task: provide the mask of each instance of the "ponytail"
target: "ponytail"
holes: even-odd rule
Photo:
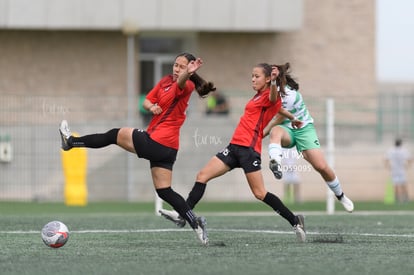
[[[216,88],[212,82],[208,82],[201,77],[196,73],[193,73],[189,78],[195,85],[196,90],[200,97],[204,98],[205,97],[209,94],[209,92],[217,90],[216,89]],[[176,58],[180,56],[184,56],[188,61],[188,62],[196,60],[195,56],[189,53],[180,53]]]
[[[297,90],[299,89],[299,85],[293,78],[290,74],[290,63],[288,62],[283,65],[272,65],[277,67],[279,71],[279,74],[277,78],[277,85],[280,87],[280,91],[283,95],[287,94],[285,92],[285,87],[286,85],[293,89],[293,90]]]
[[[202,78],[196,73],[194,73],[190,76],[190,80],[195,84],[196,90],[199,96],[203,98],[207,96],[211,91],[215,91],[217,89],[216,88],[212,82],[208,82]]]

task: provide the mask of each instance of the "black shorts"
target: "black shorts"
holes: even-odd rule
[[[177,154],[177,150],[163,145],[151,139],[149,135],[146,131],[138,129],[134,129],[132,136],[134,147],[137,154],[139,158],[143,158],[150,161],[150,167],[160,167],[172,170],[174,164],[176,159]]]
[[[233,144],[229,144],[227,147],[215,155],[219,158],[219,159],[223,161],[226,165],[230,167],[230,170],[236,168],[242,168],[245,173],[253,172],[261,170],[261,158],[260,154],[255,151],[250,147],[241,146]]]

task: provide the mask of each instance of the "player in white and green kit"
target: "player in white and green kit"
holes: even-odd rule
[[[353,202],[349,198],[345,196],[340,183],[333,169],[328,165],[322,152],[317,134],[313,123],[314,121],[303,99],[302,95],[298,92],[299,85],[288,73],[287,77],[286,95],[282,97],[282,107],[295,116],[294,120],[300,120],[302,124],[301,128],[296,128],[292,125],[292,121],[288,120],[283,116],[277,114],[269,124],[264,131],[265,135],[270,133],[269,151],[270,161],[269,166],[276,178],[281,180],[282,176],[282,169],[281,165],[282,159],[282,148],[291,148],[296,146],[297,151],[301,153],[306,161],[310,163],[314,169],[320,173],[328,186],[342,204],[346,211],[352,212],[354,208]]]

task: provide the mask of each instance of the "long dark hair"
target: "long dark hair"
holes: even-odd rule
[[[217,89],[214,86],[213,82],[208,82],[196,73],[193,73],[189,78],[195,85],[196,90],[199,96],[203,98],[207,96],[211,91],[215,91]],[[196,60],[195,56],[189,53],[182,53],[178,55],[177,55],[176,59],[177,58],[181,56],[185,57],[188,61],[188,62]]]
[[[277,85],[282,96],[286,95],[285,88],[286,84],[287,85],[291,86],[288,84],[288,80],[287,78],[288,74],[287,73],[289,69],[289,63],[287,63],[283,65],[270,65],[267,63],[260,63],[256,66],[262,68],[264,72],[266,77],[270,77],[271,75],[272,69],[273,67],[277,67],[279,71],[279,73],[276,79],[276,85]]]
[[[291,76],[290,71],[290,63],[288,62],[283,65],[272,65],[275,66],[279,69],[279,76],[282,75],[283,75],[283,79],[285,79],[285,85],[287,85],[292,89],[297,91],[298,89],[299,91],[299,85],[293,77]],[[284,92],[284,88],[283,86],[283,90]]]

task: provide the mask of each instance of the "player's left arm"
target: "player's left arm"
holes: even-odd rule
[[[295,116],[285,109],[283,108],[281,108],[278,113],[279,114],[285,117],[291,121],[293,128],[297,129],[302,127],[303,123],[302,121],[298,120]]]

